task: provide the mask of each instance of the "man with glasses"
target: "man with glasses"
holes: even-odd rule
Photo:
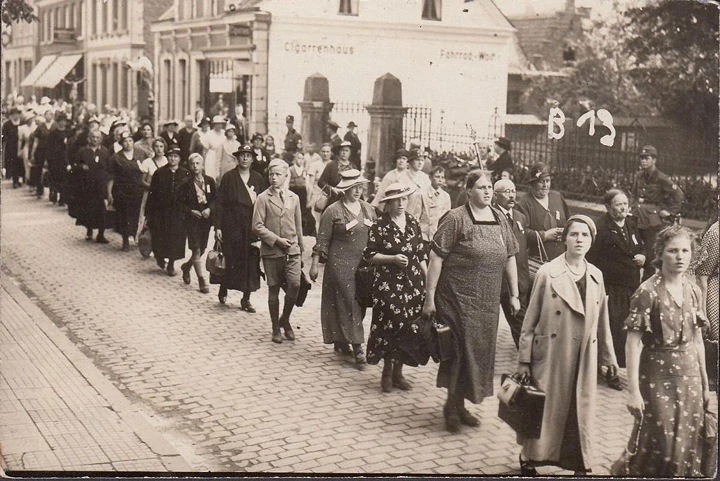
[[[671,224],[680,211],[684,197],[682,190],[672,181],[669,176],[657,169],[656,164],[658,153],[656,148],[651,145],[645,145],[640,151],[640,170],[636,176],[632,191],[635,200],[633,214],[637,217],[639,233],[646,247],[646,260],[643,272],[643,281],[656,273],[653,264],[655,239],[659,231],[667,224]]]
[[[523,213],[515,209],[516,201],[516,187],[510,179],[501,179],[494,183],[494,205],[506,218],[510,224],[514,235],[518,243],[519,250],[515,257],[517,266],[518,287],[521,309],[513,315],[509,286],[505,278],[502,283],[500,303],[507,321],[510,327],[513,340],[517,348],[519,344],[519,339],[525,312],[528,302],[530,290],[530,280],[529,275],[527,242],[526,238],[527,218]]]

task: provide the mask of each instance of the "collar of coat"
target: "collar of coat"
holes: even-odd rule
[[[564,260],[564,253],[548,263],[548,274],[551,280],[551,286],[554,292],[567,303],[569,307],[580,314],[585,315],[585,307],[571,274]],[[586,291],[588,294],[602,283],[602,275],[599,269],[591,264],[587,263],[586,279],[587,285]]]

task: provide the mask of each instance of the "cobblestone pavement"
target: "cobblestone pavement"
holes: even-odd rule
[[[5,274],[0,291],[1,312],[0,329],[0,439],[5,470],[11,471],[42,470],[83,471],[186,471],[190,469],[175,449],[132,409],[125,399],[29,298]]]
[[[136,251],[121,253],[119,237],[111,233],[108,246],[85,242],[83,228],[75,226],[64,209],[28,195],[25,189],[4,189],[2,205],[2,262],[57,325],[134,407],[146,413],[145,418],[173,444],[195,471],[327,473],[518,474],[518,448],[513,431],[498,419],[496,397],[468,407],[483,420],[480,428],[465,428],[458,435],[445,432],[442,413],[445,391],[435,388],[436,364],[405,370],[415,388],[407,392],[382,393],[379,386],[380,366],[370,366],[363,372],[356,370],[351,360],[334,354],[332,347],[322,344],[319,318],[320,282],[313,286],[305,306],[295,311],[293,319],[297,341],[271,344],[265,287],[252,297],[258,313],[251,315],[239,310],[240,294],[231,290],[226,306],[218,305],[216,288],[208,295],[199,294],[194,278],[191,287],[160,272],[151,259],[143,260]],[[621,453],[632,423],[624,405],[624,394],[600,385],[598,391],[594,474],[606,474],[613,460]],[[515,364],[515,351],[506,323],[501,320],[497,351],[496,374],[511,370]],[[541,474],[570,474],[550,467],[540,469]]]

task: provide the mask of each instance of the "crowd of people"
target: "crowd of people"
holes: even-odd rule
[[[120,234],[124,251],[149,231],[154,260],[171,277],[179,260],[183,283],[190,284],[193,269],[201,292],[209,293],[211,284],[219,285],[217,299],[225,305],[229,289],[243,292],[240,308],[250,314],[257,313],[250,296],[267,283],[271,342],[295,341],[291,318],[304,278],[302,259],[308,236],[316,236],[308,276],[315,282],[324,263],[320,317],[323,340],[340,355],[351,355],[358,369],[382,362],[381,391],[413,389],[402,367],[419,364],[406,346],[424,320],[434,319],[452,330],[453,355],[440,360],[436,386],[448,389],[443,412],[448,432],[481,424],[464,403],[478,404],[493,393],[495,355],[500,308],[504,313],[518,351],[517,371],[546,393],[541,435],[536,439],[519,437],[521,473],[535,476],[537,466],[556,465],[583,475],[591,472],[594,410],[599,372],[614,389],[624,390],[617,368],[627,366],[628,409],[636,419],[637,453],[630,464],[630,475],[701,476],[704,413],[716,384],[717,370],[708,369],[716,359],[718,332],[718,222],[713,221],[696,256],[694,234],[672,222],[683,194],[655,167],[658,151],[650,145],[642,150],[635,191],[609,190],[605,197],[606,214],[596,221],[571,210],[560,193],[552,189],[552,170],[545,164],[531,166],[529,192],[519,197],[513,178],[510,140],[496,140],[498,158],[485,169],[472,169],[464,179],[463,200],[454,208],[444,187],[446,172],[423,149],[397,150],[394,168],[378,179],[366,179],[360,171],[360,146],[350,122],[345,141],[338,136],[338,123],[328,122],[328,143],[305,146],[289,115],[283,151],[275,151],[274,138],[257,133],[246,140],[238,138],[238,127],[220,115],[167,123],[157,135],[152,124],[115,116],[103,132],[106,117],[80,115],[73,124],[62,107],[39,112],[13,106],[3,127],[4,164],[15,188],[26,182],[39,198],[49,185],[49,201],[68,206],[68,212],[86,231],[86,240],[107,244],[106,230],[112,227]],[[224,254],[225,271],[206,280],[202,262],[213,232],[215,247]],[[373,310],[369,333],[362,327],[367,308]],[[371,300],[366,304],[357,294],[369,288]]]

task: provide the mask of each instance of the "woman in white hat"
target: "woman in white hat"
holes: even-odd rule
[[[381,382],[382,392],[390,392],[394,386],[404,391],[410,389],[412,385],[402,376],[403,354],[398,345],[398,337],[420,316],[423,305],[425,276],[427,271],[425,246],[418,221],[405,212],[409,196],[416,189],[403,183],[395,183],[388,186],[379,202],[384,203],[384,213],[370,230],[368,243],[363,255],[364,259],[375,267],[372,287],[373,295],[373,315],[370,334],[367,345],[367,363],[376,364],[382,359],[384,363]]]
[[[322,215],[316,244],[313,250],[312,263],[309,274],[313,281],[317,279],[319,262],[326,264],[324,272],[321,301],[321,321],[324,344],[334,344],[335,351],[353,355],[358,369],[363,369],[366,363],[362,345],[365,339],[364,329],[362,324],[365,312],[356,299],[355,273],[367,244],[370,227],[375,223],[376,217],[373,207],[362,199],[365,184],[370,182],[362,176],[360,171],[353,169],[340,173],[341,179],[336,188],[342,192],[342,198],[328,207]]]
[[[223,147],[227,139],[225,135],[226,119],[220,115],[215,115],[212,120],[212,130],[207,133],[205,138],[208,148],[205,158],[205,173],[217,180],[221,180],[220,168],[220,164],[222,156]]]

